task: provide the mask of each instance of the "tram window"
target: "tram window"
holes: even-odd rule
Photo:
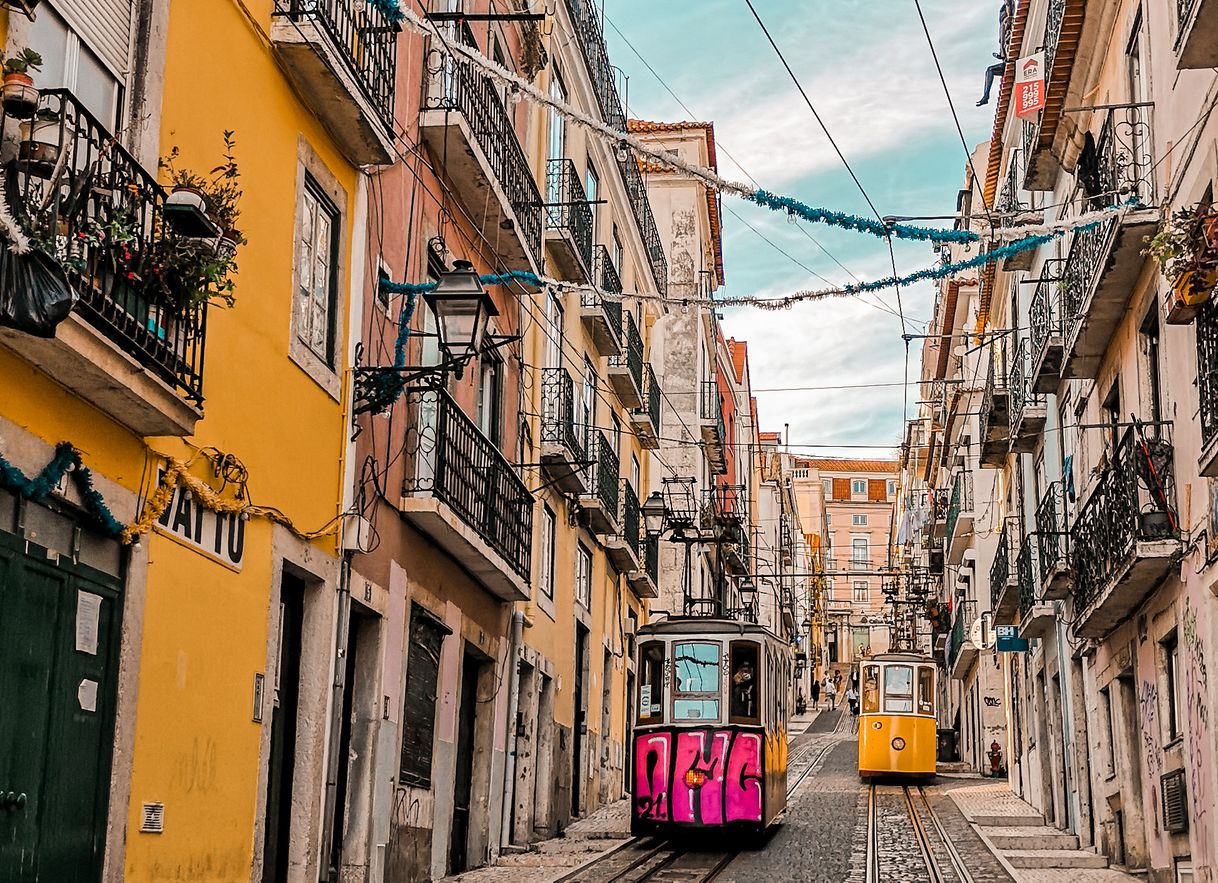
[[[890,665],[884,668],[884,713],[908,713],[913,711],[913,667],[906,665]]]
[[[875,665],[864,666],[862,694],[862,713],[879,713],[879,667]]]
[[[688,642],[674,645],[674,659],[675,681],[673,708],[673,718],[678,721],[689,720],[718,719],[720,711],[720,644],[707,642]]]
[[[934,712],[933,697],[934,693],[933,684],[934,673],[932,668],[925,666],[918,668],[918,713],[931,716]]]
[[[641,665],[638,714],[640,721],[647,719],[647,723],[657,723],[662,717],[663,688],[665,653],[665,644],[660,641],[651,641],[642,645],[640,652],[640,661]]]

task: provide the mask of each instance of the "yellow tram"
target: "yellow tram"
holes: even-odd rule
[[[861,704],[858,733],[858,768],[860,776],[933,776],[936,771],[936,688],[937,666],[932,657],[910,653],[879,654],[860,663],[860,696]]]

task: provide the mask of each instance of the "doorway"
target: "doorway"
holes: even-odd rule
[[[581,624],[576,624],[576,648],[575,663],[573,745],[572,762],[573,768],[571,798],[571,817],[578,817],[582,806],[583,788],[583,774],[587,767],[584,761],[587,710],[586,705],[585,685],[588,651],[588,629]]]
[[[301,656],[305,585],[304,581],[285,570],[281,581],[278,638],[278,659],[275,672],[267,785],[262,880],[266,883],[286,883],[288,877],[292,798],[294,783],[295,751],[299,706],[300,660]]]
[[[467,646],[463,654],[456,754],[456,763],[454,787],[454,802],[449,854],[449,874],[456,874],[464,871],[469,867],[468,854],[474,771],[474,747],[477,718],[477,704],[478,684],[483,663],[481,657],[477,655]]]

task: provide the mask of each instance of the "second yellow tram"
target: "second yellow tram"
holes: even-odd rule
[[[937,666],[932,657],[909,653],[879,654],[861,663],[859,672],[860,712],[858,732],[858,770],[861,777],[888,776],[930,777],[936,773],[937,726],[936,721],[936,688]]]

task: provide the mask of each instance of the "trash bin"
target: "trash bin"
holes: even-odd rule
[[[939,728],[937,732],[937,748],[936,761],[944,763],[955,762],[959,760],[957,741],[958,735],[954,729],[948,728]]]

